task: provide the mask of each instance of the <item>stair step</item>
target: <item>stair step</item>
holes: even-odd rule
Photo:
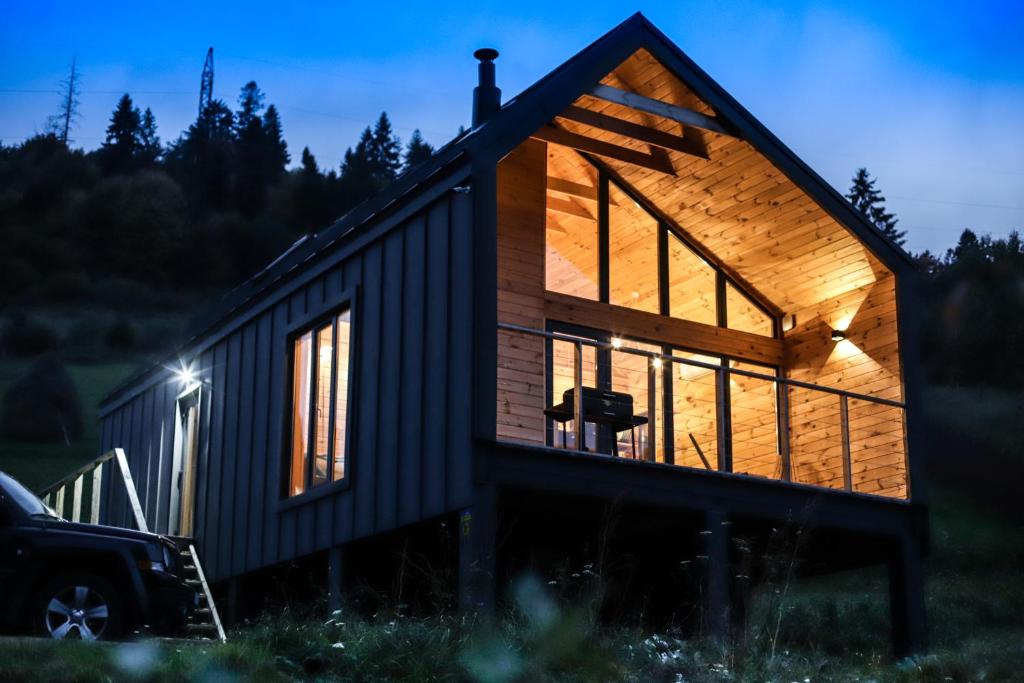
[[[217,628],[215,624],[211,623],[190,623],[186,625],[186,629],[190,631],[211,631],[216,632]]]
[[[196,608],[193,612],[194,615],[201,616],[210,616],[212,613],[209,608]]]
[[[184,582],[188,585],[198,587],[202,585],[201,581],[197,579],[186,578]]]

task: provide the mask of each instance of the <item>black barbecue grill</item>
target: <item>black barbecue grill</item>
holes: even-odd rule
[[[630,429],[634,456],[637,454],[635,428],[648,423],[648,417],[634,415],[633,398],[631,394],[582,386],[582,414],[584,423],[589,422],[607,427],[616,434]],[[575,398],[575,388],[569,388],[563,392],[562,402],[545,410],[543,414],[561,424],[563,449],[567,447],[566,424],[574,418]],[[578,445],[579,450],[586,450],[585,430],[580,430],[584,441]],[[618,455],[617,438],[613,440],[614,455]]]

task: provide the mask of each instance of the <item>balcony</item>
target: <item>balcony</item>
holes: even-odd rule
[[[718,472],[900,499],[909,498],[903,402],[790,379],[766,366],[619,337],[596,329],[543,330],[506,323],[498,323],[498,440]]]

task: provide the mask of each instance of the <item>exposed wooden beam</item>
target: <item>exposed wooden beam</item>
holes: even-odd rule
[[[669,161],[662,156],[637,151],[632,149],[598,140],[561,129],[551,125],[546,125],[534,133],[531,137],[599,156],[613,159],[670,175],[675,176],[676,172]]]
[[[548,196],[546,202],[546,208],[552,211],[590,220],[596,220],[594,215],[584,207],[569,199],[563,199],[558,197]]]
[[[591,89],[590,94],[598,98],[641,111],[670,119],[687,126],[691,126],[731,136],[738,137],[735,133],[729,131],[715,118],[692,110],[602,84],[598,84]]]
[[[598,199],[598,192],[597,188],[567,180],[559,177],[549,175],[547,178],[547,190],[574,196],[596,202]]]
[[[547,190],[551,192],[556,192],[595,202],[599,200],[597,188],[586,184],[578,183],[559,177],[549,175],[547,178]],[[608,200],[612,206],[616,206],[619,204],[613,198]]]
[[[545,291],[545,317],[566,323],[587,326],[598,324],[622,336],[639,338],[685,348],[697,349],[710,354],[721,355],[779,367],[783,365],[785,354],[782,340],[754,334],[636,310],[621,306],[602,303],[551,291]]]
[[[723,272],[742,290],[773,317],[777,318],[784,314],[783,310],[727,263],[710,251],[694,236],[644,195],[638,191],[623,177],[601,160],[582,152],[583,158],[601,171],[605,173],[632,199],[658,220],[664,223],[697,253],[702,258]]]
[[[709,158],[705,149],[695,140],[686,138],[577,106],[569,106],[559,117],[603,130],[626,136],[661,148],[680,152],[705,159]]]

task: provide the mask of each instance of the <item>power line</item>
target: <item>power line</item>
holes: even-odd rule
[[[266,59],[221,53],[224,58],[262,63],[281,68],[316,73],[341,80],[391,88],[398,87],[396,83],[376,80],[338,73],[327,70],[299,65],[289,64]],[[400,87],[402,91],[415,91],[437,95],[459,96],[459,93],[449,90],[422,87],[414,84],[402,83]]]
[[[124,89],[120,90],[81,90],[79,94],[92,94],[115,95],[121,94],[144,95],[190,95],[195,94],[190,91],[168,90],[139,90]],[[0,93],[37,94],[61,94],[63,91],[52,89],[0,89]]]
[[[904,201],[930,203],[971,207],[1000,209],[1018,211],[1024,211],[1024,206],[1012,206],[981,203],[961,202],[946,200],[908,197],[902,196],[890,195],[889,199],[896,199]]]

